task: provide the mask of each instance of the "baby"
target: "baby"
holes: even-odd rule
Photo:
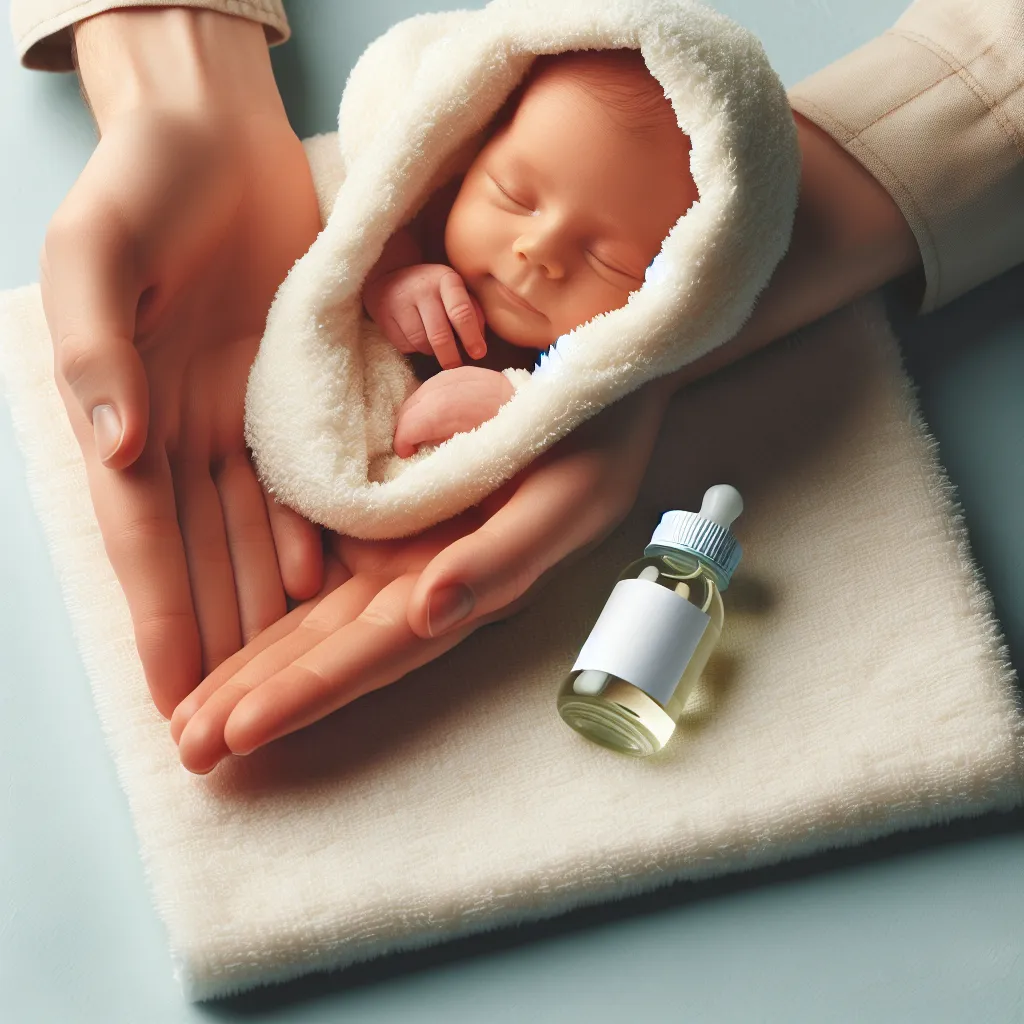
[[[679,127],[673,108],[637,50],[576,51],[538,58],[491,128],[491,134],[464,175],[437,191],[409,226],[392,236],[364,285],[364,309],[401,353],[435,355],[443,371],[427,379],[400,408],[393,445],[396,455],[407,458],[425,444],[437,444],[492,417],[515,390],[501,368],[534,365],[538,354],[562,335],[598,315],[619,308],[644,281],[644,274],[672,226],[699,196],[689,171],[689,140]],[[454,334],[478,365],[463,366]]]

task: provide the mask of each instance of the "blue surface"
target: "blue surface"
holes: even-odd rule
[[[577,912],[546,924],[503,931],[204,1006],[186,1005],[173,981],[162,927],[150,903],[126,805],[105,748],[39,525],[32,512],[6,407],[0,405],[0,578],[0,636],[5,654],[0,672],[0,1020],[14,1024],[227,1021],[492,1022],[651,1019],[728,1022],[1024,1022],[1024,815],[996,816],[895,837],[859,848],[703,884],[675,886],[642,898]],[[1024,401],[1023,273],[1019,269],[933,316],[912,320],[893,310],[925,410],[962,499],[976,552],[987,573],[1017,666],[1024,664]],[[0,114],[6,159],[0,162],[0,289],[33,281],[46,222],[88,158],[93,133],[73,79],[18,69],[7,33],[0,38]],[[332,129],[340,90],[349,67],[365,44],[396,20],[428,7],[417,2],[378,2],[373,8],[308,0],[289,5],[296,38],[273,56],[293,122],[301,135]],[[888,27],[905,5],[899,0],[833,5],[824,0],[795,0],[769,5],[752,0],[722,0],[715,6],[757,32],[788,85]]]

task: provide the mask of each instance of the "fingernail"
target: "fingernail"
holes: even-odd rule
[[[431,637],[435,637],[445,632],[468,616],[474,606],[475,600],[471,590],[464,585],[458,584],[439,589],[431,594],[428,600],[427,619],[428,632]]]
[[[105,462],[115,455],[120,446],[123,434],[122,424],[114,407],[108,404],[100,404],[93,409],[92,418],[96,448],[101,460]]]

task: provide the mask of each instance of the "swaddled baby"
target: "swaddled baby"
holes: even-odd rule
[[[492,417],[515,390],[501,368],[530,366],[557,338],[598,315],[619,308],[644,281],[644,275],[670,229],[699,196],[689,170],[689,140],[680,129],[673,108],[637,50],[575,51],[536,59],[526,79],[495,120],[491,133],[463,177],[438,190],[408,227],[391,237],[363,289],[364,308],[400,352],[434,354],[443,370],[427,379],[400,408],[394,439],[394,453],[406,458],[424,444],[437,444]],[[455,334],[470,357],[481,362],[463,367]]]

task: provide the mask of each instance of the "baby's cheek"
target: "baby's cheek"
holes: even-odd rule
[[[444,238],[444,245],[449,264],[466,280],[487,272],[493,243],[489,237],[489,227],[486,212],[465,190],[458,195],[446,222]]]
[[[557,318],[551,318],[553,323],[557,320],[558,336],[567,333],[603,313],[607,313],[625,306],[631,291],[627,288],[613,285],[595,276],[564,296],[559,308]]]

